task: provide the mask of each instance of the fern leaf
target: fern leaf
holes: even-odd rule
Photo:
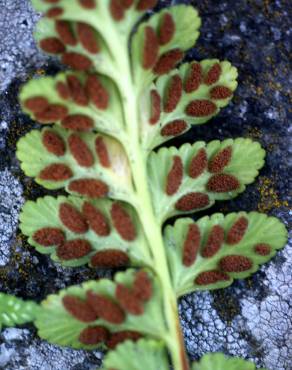
[[[220,370],[256,370],[256,366],[252,363],[243,359],[235,357],[228,357],[221,353],[214,353],[210,354],[205,354],[199,362],[193,364],[192,370],[215,370],[213,369]],[[266,369],[260,369],[263,370],[268,370]]]
[[[132,176],[129,165],[128,159],[123,148],[119,142],[107,136],[90,133],[70,133],[70,131],[54,126],[52,129],[34,130],[19,140],[17,147],[17,156],[21,163],[21,167],[27,176],[36,177],[36,182],[49,189],[57,189],[65,187],[67,192],[94,198],[109,196],[118,199],[124,199],[130,202],[133,197]]]
[[[190,6],[182,5],[177,5],[159,12],[151,17],[148,21],[141,23],[133,38],[132,45],[132,55],[134,71],[135,84],[140,92],[153,81],[155,77],[169,72],[178,63],[183,59],[184,53],[194,45],[199,35],[198,30],[201,24],[197,10]]]
[[[143,132],[142,137],[144,148],[148,151],[166,141],[187,131],[193,125],[203,124],[208,121],[229,103],[237,86],[237,70],[229,62],[225,61],[221,62],[215,59],[199,62],[185,63],[178,69],[173,70],[169,73],[163,76],[159,77],[142,98],[141,108],[142,112],[142,128]]]
[[[42,310],[35,323],[38,329],[39,336],[51,342],[64,346],[70,346],[74,348],[81,348],[92,349],[102,346],[111,348],[128,339],[135,341],[143,337],[157,338],[161,339],[165,334],[164,322],[162,313],[161,294],[158,282],[152,274],[144,270],[137,272],[133,270],[127,270],[126,272],[115,274],[115,281],[104,279],[97,281],[89,281],[79,286],[73,286],[61,291],[56,295],[50,295],[42,304]]]
[[[23,233],[29,237],[28,241],[41,253],[50,254],[52,259],[66,266],[80,266],[88,263],[93,267],[116,268],[130,265],[151,266],[151,260],[145,238],[135,212],[130,206],[117,202],[112,202],[108,200],[87,200],[83,198],[60,196],[56,198],[47,196],[36,201],[28,201],[25,205],[20,216],[21,223],[20,227]]]
[[[285,245],[287,238],[287,232],[283,224],[275,218],[255,212],[248,213],[243,212],[229,214],[225,217],[219,213],[204,217],[195,222],[188,218],[177,220],[174,226],[167,226],[165,230],[165,245],[169,260],[173,284],[178,296],[200,290],[209,290],[223,288],[231,285],[234,279],[243,279],[257,271],[260,265],[270,260],[280,248]]]
[[[12,326],[19,325],[27,323],[34,321],[39,312],[39,306],[32,301],[26,301],[26,302],[21,299],[2,293],[0,293],[0,331],[2,326],[3,325],[8,326]]]
[[[257,142],[253,142],[249,139],[237,138],[236,140],[228,139],[221,142],[216,140],[209,143],[199,142],[192,145],[184,144],[178,149],[174,147],[162,148],[157,152],[152,152],[149,158],[148,167],[153,200],[157,218],[161,223],[173,215],[197,211],[212,206],[216,200],[232,199],[244,190],[247,184],[253,182],[264,162],[265,152]]]
[[[104,370],[109,370],[113,369],[118,370],[169,370],[169,367],[167,359],[167,355],[163,343],[157,341],[140,339],[137,343],[134,343],[129,341],[119,345],[115,351],[111,351],[107,354],[104,360]]]

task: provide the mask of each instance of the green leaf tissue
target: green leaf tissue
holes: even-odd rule
[[[197,11],[192,6],[176,5],[154,13],[150,10],[157,5],[157,0],[32,0],[35,9],[44,14],[37,27],[35,37],[42,50],[58,58],[69,68],[53,77],[33,78],[20,91],[20,101],[24,112],[44,127],[40,130],[33,130],[20,139],[17,145],[17,156],[25,174],[47,189],[61,189],[69,195],[49,196],[26,202],[20,216],[20,229],[39,253],[46,254],[56,263],[71,267],[88,265],[92,268],[122,269],[113,278],[88,281],[81,285],[69,287],[48,297],[39,304],[0,293],[0,325],[13,326],[31,322],[35,325],[41,338],[57,345],[90,350],[98,348],[108,351],[103,360],[103,370],[254,370],[255,365],[242,359],[225,357],[222,353],[207,354],[198,362],[191,363],[187,357],[178,314],[177,301],[182,295],[197,291],[226,288],[236,279],[246,278],[258,270],[260,265],[270,260],[286,242],[286,229],[278,219],[255,212],[219,213],[193,220],[193,213],[209,208],[217,201],[231,199],[244,191],[246,186],[254,181],[264,163],[265,152],[259,143],[243,138],[186,143],[179,147],[161,145],[186,132],[194,125],[205,124],[230,102],[237,86],[237,70],[229,62],[212,59],[184,62],[185,51],[193,47],[198,37],[201,21]]]

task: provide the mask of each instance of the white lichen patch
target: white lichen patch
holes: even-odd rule
[[[10,255],[10,251],[11,241],[13,239],[16,228],[17,228],[19,211],[21,207],[24,202],[22,195],[22,187],[18,180],[14,177],[11,174],[6,168],[5,170],[0,172],[0,266],[4,266],[8,263]]]
[[[42,66],[47,61],[49,57],[37,50],[36,44],[33,38],[33,32],[36,22],[40,18],[40,14],[35,13],[32,9],[30,1],[16,0],[0,0],[0,36],[0,91],[3,91],[11,82],[16,77],[23,77],[27,75],[27,69],[31,67],[37,68]]]
[[[0,369],[11,370],[56,370],[79,369],[96,369],[100,363],[102,357],[101,352],[95,351],[91,353],[80,350],[73,350],[68,348],[64,348],[47,343],[35,338],[34,334],[27,329],[23,329],[7,328],[1,333],[0,340],[3,339],[4,343],[0,347]]]
[[[263,282],[263,286],[270,292],[261,302],[252,297],[247,297],[241,300],[242,312],[244,320],[243,324],[248,328],[263,350],[263,357],[266,368],[274,369],[277,363],[277,370],[287,370],[286,364],[288,358],[292,359],[292,347],[286,344],[292,343],[292,324],[291,320],[292,314],[291,300],[292,296],[292,272],[291,268],[292,246],[288,245],[281,253],[286,260],[280,267],[273,261],[267,266],[263,267],[266,277]]]

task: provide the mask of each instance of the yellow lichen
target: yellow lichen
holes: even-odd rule
[[[266,213],[276,208],[284,207],[288,207],[289,205],[287,201],[286,200],[282,200],[280,199],[278,194],[274,187],[275,183],[273,179],[263,176],[262,175],[259,179],[257,187],[260,195],[260,199],[257,206],[258,211],[265,213]]]

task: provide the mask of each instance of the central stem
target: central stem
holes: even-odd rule
[[[139,98],[140,94],[136,88],[131,70],[131,64],[127,47],[127,41],[124,39],[125,45],[118,36],[115,40],[117,42],[115,50],[119,50],[116,60],[118,61],[119,69],[124,73],[116,80],[123,104],[125,124],[128,136],[128,142],[123,143],[129,159],[136,196],[136,210],[153,257],[153,264],[152,268],[160,282],[163,299],[163,306],[167,328],[168,330],[164,338],[171,357],[174,370],[189,370],[189,368],[179,319],[176,295],[172,285],[162,234],[161,225],[155,214],[150,189],[148,182],[147,164],[148,156],[142,150],[140,139],[141,132],[140,128],[139,105]]]
[[[125,116],[130,140],[126,149],[129,157],[137,200],[136,205],[137,213],[141,223],[153,257],[153,269],[160,282],[163,299],[163,305],[168,332],[164,339],[165,340],[172,359],[172,363],[175,370],[189,370],[189,367],[184,344],[179,318],[177,304],[177,299],[171,282],[171,278],[166,256],[161,227],[161,225],[155,214],[150,189],[148,185],[147,160],[148,158],[142,150],[140,142],[139,117],[138,110],[138,99],[135,93],[134,86],[128,86],[124,92],[124,101]],[[126,90],[129,94],[125,94]]]
[[[132,164],[132,169],[139,207],[138,212],[141,223],[150,248],[152,252],[154,263],[153,269],[160,281],[163,298],[163,304],[168,331],[166,339],[167,346],[171,355],[173,365],[175,370],[188,370],[189,368],[185,350],[183,338],[180,325],[176,297],[171,281],[170,273],[167,261],[163,239],[161,230],[161,226],[157,220],[153,208],[151,196],[148,185],[147,166],[146,158],[142,155],[138,144],[135,151],[136,156],[135,160]]]

